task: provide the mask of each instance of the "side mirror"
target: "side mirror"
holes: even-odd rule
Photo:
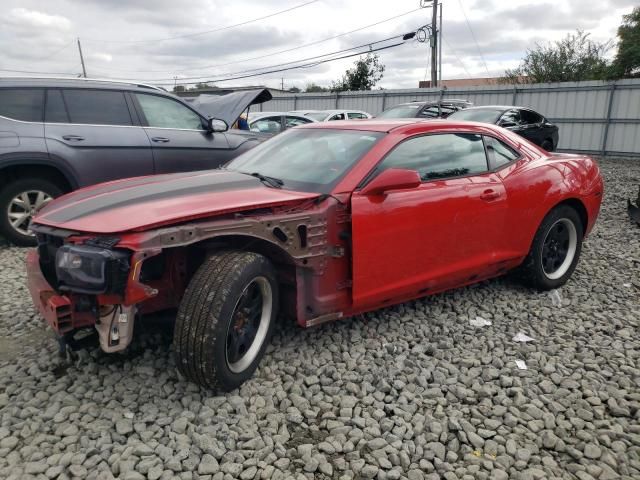
[[[211,117],[207,119],[207,132],[226,132],[229,128],[228,124],[224,120],[216,118]]]
[[[381,195],[392,190],[409,189],[416,188],[421,185],[421,179],[418,173],[414,170],[390,168],[382,172],[367,184],[360,192],[364,195]]]

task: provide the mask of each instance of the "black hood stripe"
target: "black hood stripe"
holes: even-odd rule
[[[97,192],[87,191],[88,195],[79,202],[75,199],[67,206],[53,204],[51,213],[43,212],[43,221],[59,224],[76,220],[105,211],[116,209],[134,204],[140,204],[154,202],[177,197],[237,190],[246,190],[264,187],[258,179],[234,172],[221,172],[217,171],[209,174],[197,175],[166,175],[164,181],[144,182],[138,185],[136,183],[119,186],[126,187],[112,190],[107,189],[100,193],[100,187]]]

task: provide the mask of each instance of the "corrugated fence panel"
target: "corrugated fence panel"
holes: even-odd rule
[[[322,110],[339,108],[361,110],[375,115],[392,106],[413,100],[428,101],[451,98],[468,100],[479,106],[486,105],[516,105],[532,108],[558,124],[560,131],[559,149],[576,151],[607,152],[624,153],[640,156],[640,79],[627,79],[614,82],[593,81],[524,85],[491,85],[474,87],[443,89],[412,89],[357,92],[327,93],[276,94],[272,100],[261,105],[261,111]],[[606,144],[602,146],[606,134]]]

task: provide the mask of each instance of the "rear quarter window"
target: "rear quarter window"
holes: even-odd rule
[[[16,120],[32,122],[43,122],[44,89],[32,88],[34,89],[27,88],[21,89],[15,88],[9,88],[5,89],[0,89],[0,116],[2,116]]]

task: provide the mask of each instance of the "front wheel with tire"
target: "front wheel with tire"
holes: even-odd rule
[[[29,230],[30,223],[36,212],[54,198],[64,194],[63,190],[56,184],[48,180],[40,178],[24,178],[5,184],[0,190],[0,234],[13,244],[20,246],[36,246],[36,238]]]
[[[533,286],[541,290],[550,290],[564,285],[572,274],[580,257],[584,229],[580,217],[574,208],[566,205],[561,205],[548,213],[536,233],[529,253],[521,269],[524,279]]]
[[[176,363],[181,373],[190,380],[213,390],[231,391],[251,377],[263,356],[272,332],[278,309],[278,285],[274,268],[264,256],[252,252],[226,251],[210,255],[197,271],[186,290],[178,311],[173,341]]]

